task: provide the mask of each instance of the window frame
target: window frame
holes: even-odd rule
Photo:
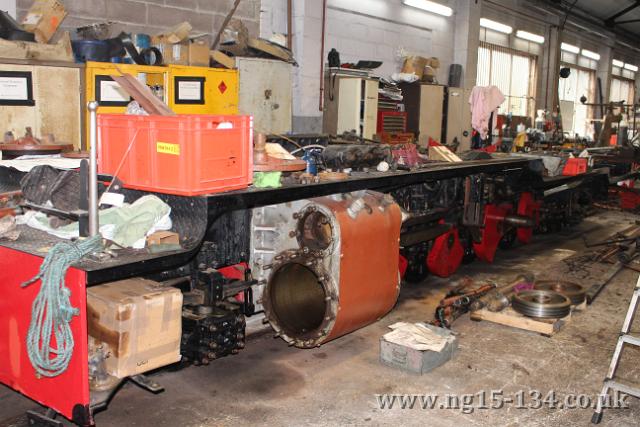
[[[493,52],[497,52],[509,55],[509,92],[513,91],[513,63],[514,56],[518,56],[528,58],[529,62],[529,69],[527,94],[524,98],[526,101],[526,105],[524,115],[517,115],[523,117],[534,117],[535,113],[535,103],[537,87],[537,77],[538,55],[488,42],[481,40],[479,44],[476,77],[476,86],[480,83],[478,80],[481,68],[480,61],[480,49],[487,49],[489,53],[488,58],[488,80],[490,85],[493,72]],[[521,99],[524,97],[512,95],[509,93],[504,93],[506,105],[504,111],[499,114],[507,114],[512,113],[511,108],[510,98],[516,98]]]
[[[591,76],[589,83],[589,92],[587,95],[587,104],[592,103],[596,103],[597,77],[597,70],[576,64],[561,61],[559,69],[565,67],[572,69],[589,73]],[[587,105],[587,115],[586,120],[592,123],[595,118],[595,107],[592,105]],[[575,134],[576,118],[577,111],[575,106],[580,104],[579,97],[573,101],[574,103],[574,129],[571,129],[571,135]],[[558,101],[563,100],[559,93],[560,88],[559,81],[558,83]],[[576,92],[576,97],[582,96]],[[563,132],[567,132],[567,130],[563,128]],[[587,131],[586,133],[581,136],[587,136]]]

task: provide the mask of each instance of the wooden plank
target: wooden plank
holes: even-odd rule
[[[145,85],[131,75],[123,72],[121,76],[111,75],[112,78],[133,97],[148,114],[153,115],[171,116],[175,114],[168,106],[154,95],[148,86]]]
[[[235,60],[231,57],[218,50],[214,50],[210,52],[211,58],[218,63],[229,69],[236,69],[236,64]]]
[[[454,153],[448,148],[444,146],[429,146],[428,152],[429,160],[439,160],[449,162],[461,162],[462,160]]]
[[[262,39],[250,38],[248,44],[250,48],[266,53],[269,55],[287,62],[293,62],[293,56],[291,52],[284,47],[278,45],[267,40]]]
[[[216,49],[220,41],[222,34],[232,18],[236,11],[239,5],[241,0],[235,0],[232,8],[226,16],[217,34],[211,47],[212,50]]]
[[[570,320],[571,314],[561,319],[535,319],[527,317],[516,312],[510,306],[501,312],[491,312],[485,309],[481,309],[476,311],[471,312],[471,320],[483,320],[515,328],[531,331],[550,336],[554,334]]]

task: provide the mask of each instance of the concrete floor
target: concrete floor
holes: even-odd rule
[[[638,273],[625,270],[616,277],[585,312],[575,314],[569,324],[552,338],[485,322],[471,322],[467,315],[455,322],[453,329],[459,334],[460,348],[453,360],[426,375],[416,376],[383,366],[378,361],[378,340],[395,321],[431,321],[435,305],[454,281],[431,278],[421,285],[405,285],[396,309],[375,324],[313,350],[298,350],[267,334],[255,337],[239,355],[218,360],[207,367],[192,367],[179,372],[160,372],[153,377],[167,388],[163,394],[152,395],[130,384],[125,385],[114,398],[108,410],[96,415],[97,426],[147,426],[304,425],[331,426],[335,425],[528,426],[588,426],[592,409],[482,409],[466,415],[459,410],[379,409],[375,393],[468,394],[501,389],[506,397],[520,390],[538,390],[544,394],[554,389],[560,397],[570,392],[595,396],[600,390]],[[510,251],[500,251],[493,267],[477,262],[462,268],[453,280],[468,275],[477,279],[490,278],[505,283],[520,272],[549,273],[546,266],[583,248],[582,234],[596,241],[629,226],[637,216],[607,211],[591,217],[573,230],[550,236],[536,237],[533,244]],[[25,426],[23,412],[38,405],[4,387],[0,387],[0,425]],[[628,398],[629,409],[606,411],[602,426],[637,426],[640,418],[640,401]],[[626,378],[640,379],[639,351],[632,349],[625,353],[621,371]]]

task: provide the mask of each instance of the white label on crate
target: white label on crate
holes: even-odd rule
[[[28,79],[25,77],[10,77],[0,77],[0,100],[8,100],[25,101],[29,100]]]
[[[178,82],[178,101],[200,101],[202,98],[202,81],[188,81],[182,80]]]
[[[119,207],[123,206],[125,198],[123,194],[108,192],[106,192],[101,196],[99,204],[103,204],[112,206]]]
[[[100,102],[127,102],[131,99],[129,95],[117,82],[108,80],[101,80],[100,83]]]

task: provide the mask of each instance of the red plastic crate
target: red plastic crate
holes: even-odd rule
[[[562,175],[567,176],[574,176],[580,174],[586,173],[587,169],[587,159],[583,158],[569,158],[563,170]]]
[[[252,182],[253,156],[253,122],[251,116],[191,115],[163,116],[144,116],[117,114],[98,114],[98,172],[117,176],[129,188],[178,195],[193,196],[246,188]]]

